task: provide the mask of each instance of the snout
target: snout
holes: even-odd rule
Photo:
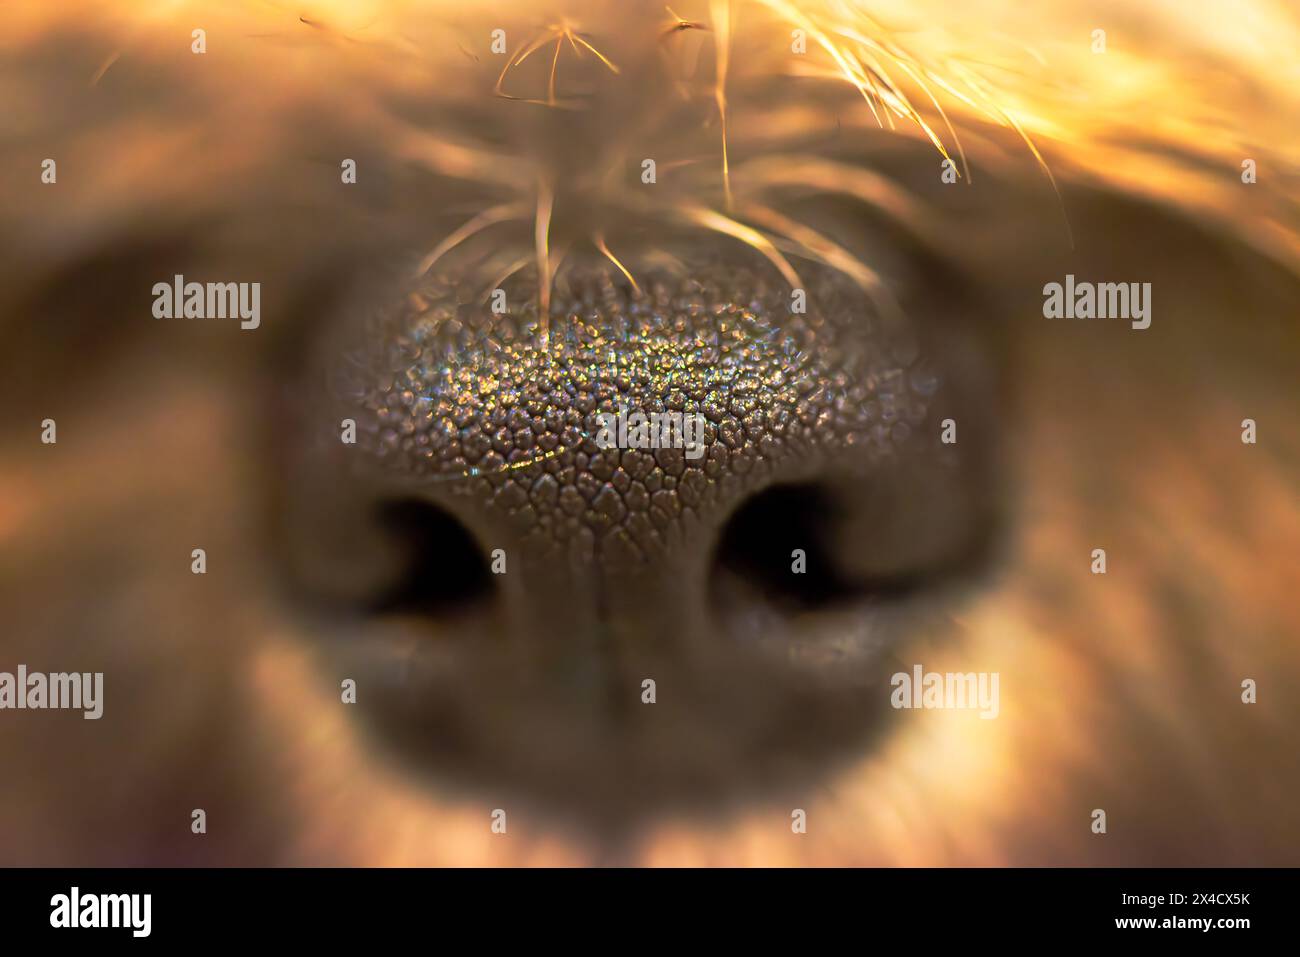
[[[323,673],[358,681],[357,712],[398,761],[434,780],[530,798],[562,810],[612,819],[802,787],[883,728],[896,640],[924,610],[914,597],[983,547],[989,517],[983,505],[989,425],[968,362],[955,362],[922,324],[881,316],[863,291],[830,269],[808,268],[798,290],[761,264],[732,257],[630,277],[605,262],[575,262],[558,274],[544,322],[535,284],[522,277],[483,293],[450,274],[427,276],[366,317],[349,317],[328,338],[297,403],[300,437],[286,453],[282,551],[302,593],[327,598],[332,616],[321,621]]]

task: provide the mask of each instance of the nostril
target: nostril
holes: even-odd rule
[[[415,499],[401,499],[380,503],[374,516],[382,533],[402,557],[396,579],[390,582],[370,608],[373,613],[412,613],[428,615],[444,615],[466,610],[489,599],[493,592],[493,577],[486,557],[469,531],[456,518],[436,504]]]
[[[833,531],[844,516],[831,491],[814,484],[772,486],[745,502],[724,525],[714,557],[713,572],[715,591],[721,579],[737,577],[773,604],[802,609],[823,606],[851,597],[857,591],[839,566],[834,547]]]

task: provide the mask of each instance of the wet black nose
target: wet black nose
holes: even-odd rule
[[[285,550],[299,580],[358,612],[330,630],[331,666],[366,675],[368,712],[402,759],[479,786],[512,787],[562,806],[627,810],[728,791],[828,762],[879,723],[892,624],[877,611],[939,567],[964,561],[981,525],[971,459],[944,438],[944,420],[967,419],[961,441],[977,447],[984,431],[918,326],[885,319],[854,284],[828,270],[810,269],[797,291],[764,267],[728,260],[646,275],[635,285],[607,263],[574,264],[557,276],[546,322],[540,322],[535,284],[510,282],[484,297],[446,274],[428,277],[385,308],[349,323],[331,340],[301,413],[304,441],[286,465],[297,493],[286,502]]]

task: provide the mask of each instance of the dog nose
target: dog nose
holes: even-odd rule
[[[544,792],[561,803],[621,809],[712,789],[839,753],[878,710],[882,635],[846,611],[901,590],[972,537],[976,524],[968,464],[940,435],[940,420],[961,404],[915,328],[883,317],[860,289],[830,270],[812,270],[806,288],[792,289],[768,269],[727,259],[631,279],[606,263],[576,263],[557,275],[546,312],[540,312],[536,284],[521,281],[474,292],[454,275],[431,275],[371,316],[346,324],[324,349],[324,373],[300,409],[301,454],[291,456],[284,542],[297,577],[365,612],[331,644],[351,669],[370,673],[372,715],[398,749],[439,772]]]

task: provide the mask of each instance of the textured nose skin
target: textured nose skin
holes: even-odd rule
[[[791,291],[774,276],[719,264],[698,269],[688,278],[651,278],[642,295],[609,266],[568,272],[557,287],[545,344],[537,323],[536,288],[521,282],[503,289],[506,312],[494,315],[487,302],[463,303],[452,281],[431,279],[368,332],[368,342],[349,357],[362,453],[381,467],[433,488],[445,486],[523,553],[538,560],[650,569],[682,564],[700,534],[709,535],[743,495],[768,482],[798,480],[823,468],[828,459],[863,466],[897,455],[924,421],[939,380],[916,366],[917,340],[875,318],[866,297],[845,280],[821,272],[807,293],[808,311],[792,311]],[[680,413],[702,423],[702,449],[637,447],[637,435],[601,437],[601,413],[629,416]]]
[[[916,548],[916,524],[905,521],[905,495],[930,489],[938,535],[964,539],[963,461],[939,437],[936,405],[954,402],[913,326],[881,319],[862,290],[830,270],[807,269],[800,297],[765,266],[717,260],[629,280],[608,263],[574,264],[556,276],[547,329],[539,324],[535,283],[503,284],[504,304],[441,273],[427,277],[369,317],[350,321],[325,349],[326,388],[314,393],[301,429],[313,437],[294,499],[302,564],[337,583],[379,587],[409,560],[372,526],[376,507],[396,501],[423,503],[463,529],[471,545],[422,567],[429,590],[467,562],[492,566],[484,593],[447,613],[380,615],[387,630],[375,638],[374,619],[336,629],[326,661],[369,686],[365,711],[402,760],[478,789],[504,789],[591,820],[622,820],[692,802],[741,797],[784,783],[803,785],[879,726],[887,696],[889,635],[899,622],[878,612],[870,584],[894,574]],[[698,416],[700,446],[639,447],[637,429],[602,431],[602,414]],[[839,602],[813,608],[783,602],[801,578],[844,583]],[[746,510],[771,489],[817,490],[793,510]],[[736,562],[727,558],[728,528],[749,521]],[[434,554],[460,548],[440,532],[423,545]],[[356,422],[355,444],[338,441],[338,422]]]

